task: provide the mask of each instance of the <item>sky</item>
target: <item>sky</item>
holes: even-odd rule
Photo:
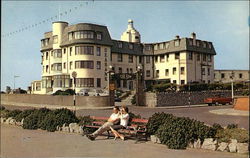
[[[6,86],[14,87],[14,76],[20,76],[15,79],[15,88],[20,87],[26,90],[32,81],[41,79],[41,62],[40,41],[43,37],[44,33],[52,30],[52,22],[60,20],[68,22],[70,25],[80,23],[86,22],[99,24],[107,26],[110,34],[113,39],[120,39],[121,34],[126,30],[128,19],[133,19],[135,28],[141,33],[141,42],[154,42],[167,41],[173,39],[177,34],[181,37],[190,37],[191,33],[195,32],[198,39],[209,41],[213,42],[217,54],[215,57],[215,69],[249,69],[249,27],[250,23],[249,12],[249,1],[95,1],[10,1],[4,0],[1,6],[1,64],[1,90],[5,90]]]

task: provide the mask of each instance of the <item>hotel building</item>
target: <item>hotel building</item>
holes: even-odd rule
[[[53,22],[52,27],[52,31],[44,33],[44,37],[41,41],[42,81],[32,81],[32,94],[50,94],[60,90],[64,90],[72,88],[73,78],[71,75],[73,71],[77,72],[76,83],[76,93],[85,88],[107,89],[108,81],[108,75],[109,67],[112,66],[115,73],[135,73],[139,66],[142,68],[145,85],[161,82],[166,82],[175,83],[179,85],[191,82],[198,82],[209,83],[214,81],[214,55],[216,55],[212,42],[197,39],[195,33],[192,33],[190,38],[182,38],[178,36],[171,40],[157,43],[142,43],[140,33],[134,28],[132,20],[129,20],[127,30],[121,36],[121,40],[116,40],[112,39],[106,26],[87,23],[81,23],[73,25],[61,21]],[[134,90],[136,81],[130,80],[126,81],[116,81],[116,87],[125,90]]]

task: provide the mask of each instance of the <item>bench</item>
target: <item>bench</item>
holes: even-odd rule
[[[133,118],[130,122],[126,129],[122,129],[118,130],[119,133],[124,134],[126,138],[131,138],[131,139],[135,138],[138,141],[142,139],[142,138],[147,141],[148,136],[147,133],[146,125],[148,122],[148,120],[146,119]],[[82,126],[82,128],[87,128],[96,129],[96,130],[100,127],[106,122],[107,122],[108,118],[109,117],[101,117],[91,116],[91,119],[95,120],[92,123],[85,125]],[[111,130],[108,130],[107,133],[107,138],[111,138],[109,137],[114,135],[112,134],[111,136]],[[88,134],[90,133],[86,133],[84,134]]]

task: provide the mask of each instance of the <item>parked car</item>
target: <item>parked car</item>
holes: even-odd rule
[[[217,105],[221,104],[224,105],[228,104],[232,104],[232,98],[228,97],[224,97],[216,96],[218,97],[213,97],[204,99],[204,103],[207,104],[209,105],[207,106],[212,106],[213,104]]]
[[[84,96],[89,96],[90,89],[82,89],[76,94]]]
[[[79,93],[78,94],[78,95],[91,96],[108,96],[109,95],[108,91],[107,91],[100,89],[81,89]]]

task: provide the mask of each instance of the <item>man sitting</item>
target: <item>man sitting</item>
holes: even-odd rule
[[[100,135],[104,132],[111,129],[109,128],[113,125],[117,124],[119,122],[120,118],[118,113],[119,111],[119,107],[115,106],[113,109],[113,112],[109,118],[107,122],[106,122],[97,130],[93,133],[92,134],[88,134],[87,137],[89,139],[93,141],[93,139],[94,141],[96,137]]]

